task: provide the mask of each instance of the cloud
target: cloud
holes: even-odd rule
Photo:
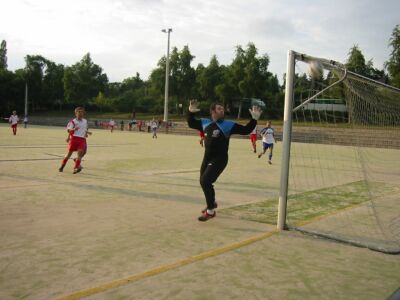
[[[254,42],[260,54],[268,53],[271,59],[270,70],[281,78],[286,68],[286,51],[292,49],[314,55],[342,61],[346,60],[348,51],[353,44],[358,44],[367,59],[373,58],[376,67],[381,67],[389,55],[388,42],[392,30],[399,21],[400,1],[388,0],[379,2],[370,0],[360,0],[314,1],[304,0],[290,1],[256,0],[249,2],[234,0],[194,0],[190,1],[164,0],[17,0],[8,2],[7,11],[0,19],[0,39],[7,39],[9,69],[24,68],[24,56],[28,54],[40,54],[57,62],[69,65],[78,61],[85,53],[90,52],[95,62],[101,65],[112,81],[120,81],[139,72],[143,78],[146,78],[162,56],[166,54],[167,36],[161,32],[162,28],[174,28],[171,37],[171,45],[181,49],[187,44],[195,58],[193,67],[200,63],[207,64],[214,53],[222,64],[229,64],[233,59],[236,45],[245,45],[249,42]]]
[[[296,36],[296,33],[301,34],[296,31],[295,27],[290,20],[282,20],[274,18],[270,18],[266,19],[255,20],[250,22],[248,28],[249,31],[253,31],[260,35],[264,36],[266,38],[273,39],[277,39],[292,38]]]

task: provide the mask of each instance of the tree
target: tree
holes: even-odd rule
[[[238,75],[235,79],[236,80],[238,89],[242,97],[251,97],[262,98],[268,77],[271,75],[267,70],[269,63],[269,59],[268,55],[264,55],[260,57],[257,57],[258,51],[253,43],[249,43],[246,50],[241,49],[239,45],[236,57],[233,64],[232,64],[235,69],[235,74]]]
[[[188,46],[184,46],[181,52],[175,47],[172,49],[170,59],[170,69],[169,92],[169,108],[174,107],[178,108],[177,104],[187,100],[195,93],[196,81],[196,71],[191,67],[191,63],[194,57],[190,52]],[[163,107],[165,84],[165,75],[166,57],[162,57],[157,64],[158,67],[151,72],[149,83],[149,96],[154,98],[158,110]]]
[[[218,97],[218,101],[222,103],[226,106],[227,110],[226,108],[228,115],[231,111],[233,102],[233,99],[237,98],[237,89],[233,82],[233,71],[231,67],[232,66],[221,66],[222,79],[220,84],[218,84],[215,88],[215,92]]]
[[[354,72],[372,79],[384,82],[387,82],[387,77],[384,71],[379,69],[374,68],[373,64],[373,60],[371,58],[367,63],[364,56],[358,46],[359,45],[355,45],[350,49],[349,54],[346,64],[347,69]]]
[[[0,108],[8,110],[12,108],[23,109],[24,87],[28,82],[30,110],[57,108],[61,109],[64,102],[76,105],[95,105],[102,109],[113,109],[123,111],[148,111],[159,113],[163,111],[164,103],[166,57],[162,57],[158,62],[157,66],[151,73],[147,81],[141,80],[139,73],[120,82],[108,83],[108,79],[101,67],[94,63],[88,53],[77,63],[68,67],[53,62],[40,55],[29,55],[25,57],[26,65],[23,70],[18,70],[14,73],[6,70],[6,42],[2,41],[0,55],[3,68],[0,68]],[[225,104],[228,113],[244,98],[260,98],[268,102],[268,113],[275,115],[280,111],[282,94],[276,77],[268,71],[269,59],[268,54],[258,55],[258,51],[253,43],[249,43],[246,48],[236,47],[235,57],[230,65],[221,65],[214,54],[206,67],[200,63],[195,70],[191,65],[195,57],[190,51],[189,47],[185,46],[180,51],[176,48],[172,49],[170,60],[170,88],[169,97],[170,108],[176,107],[178,112],[178,103],[184,103],[191,97],[199,98],[202,110],[207,112],[210,102],[220,101]]]
[[[31,106],[31,110],[34,112],[36,109],[40,109],[41,105],[43,102],[42,87],[43,89],[42,80],[43,82],[44,69],[48,61],[43,57],[39,55],[27,55],[25,58],[26,65],[25,68],[25,77],[29,90],[29,102]]]
[[[216,91],[216,87],[222,83],[223,79],[223,73],[222,68],[219,63],[216,55],[213,55],[207,67],[201,66],[203,65],[198,66],[196,71],[197,75],[196,79],[198,84],[198,88],[199,94],[203,99],[208,100],[208,102],[214,102],[218,100],[218,96]]]
[[[64,97],[63,76],[64,78],[64,66],[53,62],[40,55],[27,55],[25,58],[26,63],[25,72],[25,77],[29,90],[29,102],[34,112],[37,109],[48,109],[56,105],[61,105],[63,101]]]
[[[103,109],[108,108],[110,108],[111,103],[110,103],[109,99],[106,98],[102,92],[99,92],[97,96],[94,100],[94,104],[100,109],[100,112],[103,112]]]
[[[0,48],[0,70],[3,69],[7,69],[7,45],[5,40],[2,40]]]
[[[367,72],[366,73],[367,68],[364,56],[358,46],[359,45],[354,45],[350,50],[348,54],[348,59],[346,63],[346,65],[347,69],[351,71],[365,76]]]
[[[384,83],[389,83],[389,79],[387,74],[386,74],[384,69],[380,69],[374,68],[372,59],[371,59],[367,62],[366,67],[366,73],[365,75],[370,78],[375,80],[380,81]]]
[[[166,57],[164,56],[159,60],[157,64],[157,68],[152,70],[152,71],[147,82],[146,88],[147,92],[146,94],[148,98],[150,98],[155,102],[153,109],[154,112],[162,113],[164,105],[163,104],[164,99],[165,77]]]
[[[396,25],[392,33],[389,44],[392,48],[392,49],[389,60],[385,63],[385,67],[387,68],[389,74],[390,82],[393,85],[400,88],[400,25]]]
[[[143,88],[144,84],[144,81],[140,78],[140,74],[138,73],[137,72],[135,77],[130,77],[123,80],[120,87],[120,91],[123,92],[127,91],[128,90],[135,90]]]
[[[196,72],[191,66],[191,62],[195,57],[191,53],[187,45],[180,51],[175,47],[172,49],[170,61],[170,68],[171,72],[170,83],[170,107],[175,106],[178,112],[178,103],[182,103],[182,101],[186,101],[193,93],[195,89],[196,82],[195,81]]]
[[[108,83],[107,88],[106,95],[111,98],[116,97],[120,94],[121,84],[120,82],[110,82],[112,83]]]
[[[179,68],[178,79],[178,87],[179,91],[177,94],[177,99],[180,103],[183,101],[188,99],[192,94],[194,90],[195,84],[195,71],[193,67],[191,67],[191,63],[195,57],[191,53],[188,46],[186,45],[179,54],[179,59],[178,64]]]
[[[279,91],[280,90],[278,81],[268,69],[269,63],[269,56],[266,54],[259,56],[257,49],[253,43],[249,43],[246,49],[244,49],[239,45],[236,49],[236,55],[234,60],[229,68],[230,68],[231,79],[229,81],[234,89],[236,95],[236,99],[232,99],[230,100],[242,101],[243,98],[258,98],[270,102]]]
[[[49,108],[55,105],[59,105],[60,109],[62,104],[64,100],[64,85],[63,81],[64,75],[64,66],[61,64],[57,64],[53,62],[47,60],[45,72],[43,78],[43,93],[42,93],[45,104],[47,108]]]
[[[90,53],[86,53],[81,60],[81,61],[71,66],[65,68],[64,77],[64,93],[66,102],[76,104],[84,105],[88,103],[101,92],[105,92],[108,81],[107,75],[102,72],[102,68],[96,64],[94,64],[90,56]]]
[[[127,111],[131,112],[136,110],[147,111],[151,110],[150,104],[144,101],[146,94],[146,90],[147,88],[144,81],[140,78],[140,74],[137,72],[135,77],[131,77],[123,80],[119,87],[119,91],[118,96],[114,98],[114,106],[120,111]]]
[[[24,109],[24,102],[25,80],[25,69],[19,69],[14,72],[4,69],[0,69],[0,110],[9,113],[13,110],[20,111]]]

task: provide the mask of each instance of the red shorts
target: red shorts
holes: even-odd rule
[[[68,150],[71,151],[86,150],[87,145],[86,144],[86,139],[84,138],[73,136],[72,136],[70,141],[68,145]]]
[[[252,142],[256,142],[257,140],[257,134],[250,134],[251,143]]]
[[[17,124],[13,124],[12,123],[11,128],[17,128]]]

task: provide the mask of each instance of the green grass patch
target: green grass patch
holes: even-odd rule
[[[288,198],[288,222],[291,224],[296,224],[310,220],[314,218],[330,214],[352,206],[360,204],[370,200],[370,191],[373,190],[374,194],[384,195],[395,191],[395,187],[385,183],[377,182],[358,181],[333,187],[324,188],[312,191],[291,195]],[[278,201],[276,197],[260,202],[237,206],[230,208],[220,210],[222,214],[238,217],[242,219],[271,224],[277,224]]]

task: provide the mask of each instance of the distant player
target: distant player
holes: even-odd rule
[[[204,147],[205,134],[203,130],[200,130],[199,132],[200,140],[199,142],[202,147]]]
[[[152,138],[156,138],[157,140],[157,132],[158,126],[157,121],[153,119],[151,122],[151,127],[153,134]]]
[[[11,125],[12,131],[14,136],[15,135],[16,135],[17,130],[17,126],[19,121],[18,114],[17,116],[16,111],[13,111],[11,116],[10,116],[8,120]]]
[[[28,121],[28,117],[26,115],[23,120],[24,126],[24,128],[27,128]]]
[[[138,122],[137,120],[137,126],[140,132],[141,130],[142,132],[143,121],[139,120]]]
[[[254,153],[258,152],[256,150],[257,134],[257,125],[250,134],[250,139],[252,144],[253,150]]]
[[[77,156],[74,167],[73,174],[79,173],[82,170],[81,163],[82,158],[85,154],[87,149],[86,138],[90,132],[88,132],[88,125],[87,120],[83,118],[85,112],[83,107],[77,107],[75,110],[75,116],[77,117],[70,121],[67,126],[67,130],[69,134],[68,140],[69,140],[68,148],[68,152],[64,158],[60,167],[58,171],[62,172],[73,152],[77,151]]]
[[[133,126],[136,124],[136,120],[134,119],[132,119],[128,124],[129,131],[131,131]]]
[[[110,119],[109,124],[108,123],[111,132],[113,132],[114,128],[116,124],[114,120],[112,119]]]
[[[259,158],[266,153],[267,149],[269,149],[269,158],[268,163],[272,165],[272,161],[273,149],[274,143],[276,143],[274,134],[274,130],[271,126],[271,121],[267,121],[266,127],[264,128],[260,131],[260,135],[262,136],[263,146],[263,152],[258,155],[258,159]]]

